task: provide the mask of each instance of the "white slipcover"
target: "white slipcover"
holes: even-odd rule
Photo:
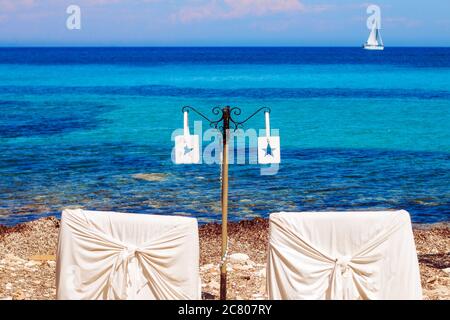
[[[57,299],[200,299],[199,252],[198,226],[196,219],[183,217],[86,211],[78,209],[63,211],[62,215],[57,254],[57,270],[56,275]]]
[[[418,262],[409,214],[405,211],[386,211],[382,212],[336,212],[274,213],[270,215],[270,232],[267,274],[267,292],[270,299],[310,299],[314,300],[327,299],[422,299],[422,292]]]

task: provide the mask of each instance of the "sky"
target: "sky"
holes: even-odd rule
[[[386,46],[450,46],[450,0],[378,0],[374,3],[355,0],[0,0],[0,46],[7,46],[360,46],[367,39],[369,31],[365,22],[369,16],[366,11],[369,4],[377,4],[381,9],[381,33]],[[80,9],[81,29],[69,30],[66,25],[69,15],[66,11],[69,5],[77,5]]]

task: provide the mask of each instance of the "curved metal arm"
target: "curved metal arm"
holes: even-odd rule
[[[223,114],[222,113],[221,118],[215,121],[210,119],[202,113],[190,106],[185,106],[181,109],[183,113],[187,111],[187,112],[192,111],[196,113],[209,122],[210,126],[216,128],[217,130],[218,125],[223,118]],[[221,110],[220,107],[214,107],[212,111],[214,115],[219,115]]]
[[[239,127],[243,127],[244,122],[245,123],[252,118],[257,114],[262,111],[266,112],[271,113],[271,109],[268,107],[261,107],[248,117],[244,120],[239,122],[240,121],[237,121],[230,116],[230,121],[235,125],[235,129],[236,131]],[[241,109],[239,108],[233,108],[230,110],[230,114],[239,115],[241,114]]]
[[[194,108],[190,106],[186,106],[182,108],[182,113],[192,111],[196,113],[209,122],[210,126],[216,129],[223,129],[223,126],[218,126],[224,119],[224,113],[221,107],[215,107],[212,109],[212,113],[217,116],[220,115],[221,117],[217,120],[211,120],[205,115]],[[257,114],[262,111],[270,113],[271,109],[268,107],[262,107],[257,110],[244,120],[242,121],[238,121],[232,117],[240,116],[242,112],[241,108],[236,107],[232,107],[229,112],[229,118],[230,122],[234,124],[234,130],[236,130],[243,127],[244,123],[245,123],[252,118]]]

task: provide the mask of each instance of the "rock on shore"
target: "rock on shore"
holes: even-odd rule
[[[59,221],[55,218],[44,218],[9,228],[0,226],[0,299],[54,299],[56,291],[55,284],[55,258],[59,225]],[[254,220],[229,224],[230,243],[229,248],[228,271],[228,299],[265,299],[265,273],[266,251],[268,235],[268,220],[258,218]],[[414,226],[414,233],[419,260],[425,299],[450,299],[450,228],[447,223],[437,225]],[[219,266],[221,242],[220,232],[222,227],[218,224],[208,224],[200,227],[200,271],[202,279],[202,290],[204,299],[217,299],[219,290]]]

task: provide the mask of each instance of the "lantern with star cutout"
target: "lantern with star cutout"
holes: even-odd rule
[[[200,161],[199,135],[190,135],[189,131],[188,120],[188,113],[186,110],[184,113],[184,134],[175,137],[175,164],[196,164],[200,162]]]
[[[280,151],[280,136],[270,136],[270,121],[269,112],[265,112],[266,131],[266,135],[262,137],[258,137],[258,163],[263,164],[277,164],[281,162]]]

